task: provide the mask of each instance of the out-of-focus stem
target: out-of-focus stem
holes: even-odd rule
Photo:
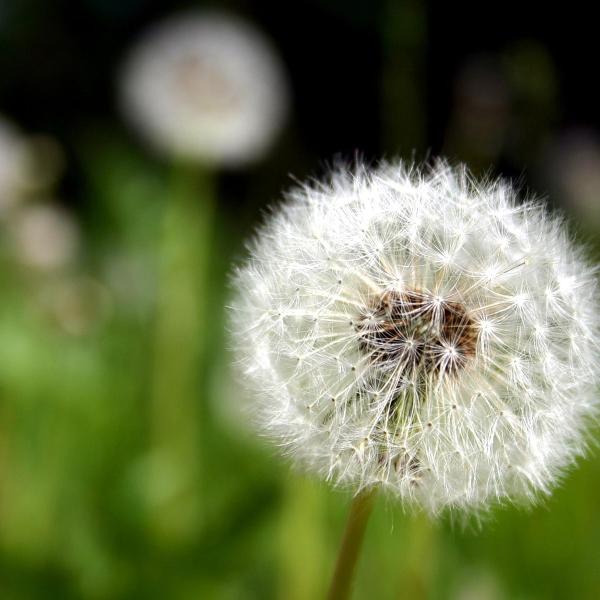
[[[328,595],[328,600],[345,600],[349,597],[354,573],[363,541],[367,523],[372,510],[376,494],[376,488],[371,488],[362,491],[353,499],[347,521],[342,541]]]
[[[405,557],[402,565],[399,565],[402,576],[402,583],[401,588],[403,592],[402,596],[416,600],[430,598],[434,574],[437,562],[437,550],[435,529],[428,516],[421,513],[413,515],[408,523],[408,530],[406,534],[410,548],[404,553]]]
[[[175,171],[170,194],[165,207],[161,246],[159,256],[152,400],[152,441],[155,456],[151,461],[149,477],[156,478],[150,484],[155,491],[154,500],[153,529],[163,538],[180,539],[193,533],[199,522],[198,490],[200,474],[199,420],[199,373],[202,360],[204,318],[208,281],[207,273],[214,208],[214,192],[211,174],[188,165],[179,165]]]

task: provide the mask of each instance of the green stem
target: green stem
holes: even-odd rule
[[[198,520],[197,491],[200,472],[198,438],[199,414],[198,375],[202,361],[202,344],[208,280],[207,276],[214,211],[214,195],[211,174],[189,165],[179,165],[175,171],[170,194],[165,207],[162,244],[160,248],[153,378],[152,443],[157,454],[152,475],[157,490],[153,502],[157,511],[152,516],[154,528],[163,536],[179,538],[193,532]]]
[[[353,575],[357,563],[365,532],[367,523],[372,510],[376,494],[376,488],[371,488],[362,491],[353,499],[347,521],[328,595],[328,600],[345,600],[350,597],[350,593]]]
[[[303,600],[321,597],[327,574],[323,572],[324,557],[327,555],[322,524],[323,508],[322,504],[323,500],[322,487],[312,479],[290,475],[287,484],[286,498],[281,533],[281,573],[279,598],[287,600]],[[293,539],[295,543],[288,543]]]

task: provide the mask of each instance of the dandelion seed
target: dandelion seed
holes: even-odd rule
[[[466,170],[441,163],[429,171],[397,163],[372,170],[336,171],[326,183],[292,189],[283,205],[273,213],[251,244],[251,257],[235,276],[236,295],[232,307],[232,341],[246,379],[253,391],[253,407],[258,423],[296,462],[326,478],[360,490],[378,485],[435,515],[446,508],[480,510],[502,500],[529,502],[551,489],[565,468],[584,452],[586,425],[596,408],[599,369],[598,304],[595,273],[568,238],[563,223],[534,201],[518,202],[515,191],[505,182],[475,182]],[[278,320],[266,317],[276,311]]]
[[[271,144],[282,125],[287,111],[288,93],[284,72],[277,55],[260,33],[242,20],[217,12],[190,12],[171,18],[147,33],[134,48],[124,66],[120,80],[121,105],[126,118],[152,147],[163,154],[197,161],[211,165],[236,166],[259,159]]]

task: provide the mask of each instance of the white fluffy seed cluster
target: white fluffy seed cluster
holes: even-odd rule
[[[232,342],[253,398],[252,408],[263,431],[280,444],[295,461],[330,480],[358,489],[379,485],[434,514],[446,508],[481,510],[500,500],[531,501],[552,488],[560,474],[585,448],[585,428],[597,405],[597,383],[599,372],[599,315],[595,273],[569,239],[563,223],[534,201],[519,202],[513,189],[502,181],[475,182],[465,168],[451,168],[444,163],[425,170],[396,163],[375,169],[338,170],[327,182],[294,189],[280,208],[275,209],[250,246],[251,258],[236,273],[232,317]]]
[[[287,112],[288,97],[287,82],[279,57],[259,31],[241,19],[216,11],[193,11],[174,16],[147,32],[133,49],[123,67],[120,79],[120,100],[125,117],[152,148],[166,155],[221,166],[238,166],[258,159],[266,152],[282,125]]]

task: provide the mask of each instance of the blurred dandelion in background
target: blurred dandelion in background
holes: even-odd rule
[[[147,32],[133,49],[121,72],[120,85],[121,105],[126,118],[149,145],[164,154],[211,165],[238,166],[257,160],[267,151],[281,127],[288,109],[288,94],[286,78],[279,58],[263,35],[248,23],[237,17],[217,12],[190,12],[169,19]]]
[[[38,204],[28,204],[20,208],[11,220],[10,232],[14,241],[15,253],[17,259],[25,266],[42,270],[56,270],[66,268],[74,264],[78,256],[80,243],[80,232],[77,224],[66,210],[56,205],[36,203]]]
[[[50,137],[41,135],[31,136],[23,134],[15,125],[0,116],[0,219],[24,198],[41,191],[50,189],[57,181],[62,171],[63,165],[63,158],[61,149],[57,142]]]

